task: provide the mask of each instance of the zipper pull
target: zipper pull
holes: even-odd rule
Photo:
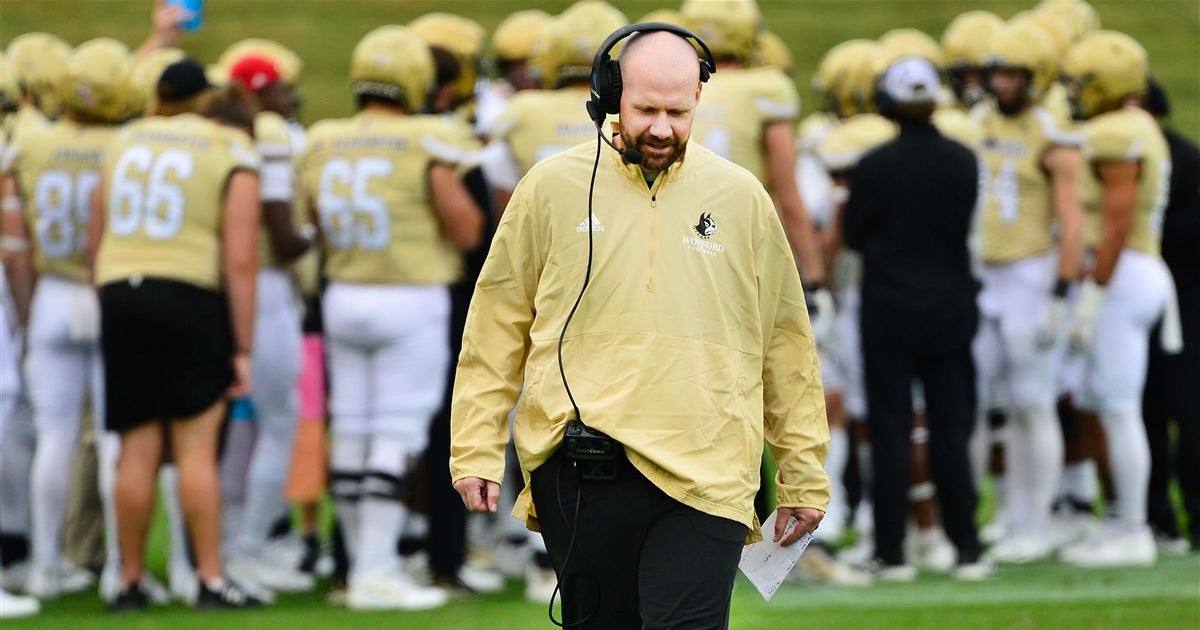
[[[651,208],[656,208],[656,195],[654,195],[653,197],[652,195],[650,202]]]

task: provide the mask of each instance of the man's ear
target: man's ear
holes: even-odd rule
[[[703,86],[703,82],[698,82],[695,95],[696,102],[698,103],[702,92]]]

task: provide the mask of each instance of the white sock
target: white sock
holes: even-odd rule
[[[221,549],[223,555],[230,555],[234,550],[234,545],[242,526],[243,507],[245,503],[252,454],[257,440],[257,423],[250,420],[240,419],[229,422],[225,432],[223,450],[219,467],[222,499],[221,506]]]
[[[48,570],[57,566],[61,555],[61,540],[70,483],[70,471],[77,435],[75,430],[58,429],[54,430],[38,430],[37,435],[38,444],[33,459],[30,496],[32,500],[32,525],[31,556],[35,570]]]
[[[193,572],[193,567],[190,557],[190,539],[188,535],[183,515],[179,493],[178,470],[174,464],[163,466],[160,470],[158,480],[167,518],[167,522],[170,539],[168,565],[170,572],[180,572],[184,574],[189,574]]]
[[[830,439],[825,466],[825,470],[830,482],[831,495],[827,510],[823,521],[829,522],[831,526],[836,525],[836,530],[840,531],[845,519],[848,508],[846,502],[846,491],[844,486],[843,479],[849,453],[849,446],[847,434],[844,426],[829,427]]]
[[[1098,484],[1095,460],[1087,459],[1082,461],[1073,462],[1065,465],[1061,485],[1061,494],[1074,499],[1093,503],[1098,498]]]
[[[1101,412],[1100,417],[1106,433],[1108,448],[1109,464],[1111,468],[1116,497],[1114,504],[1116,517],[1128,525],[1140,526],[1146,523],[1148,487],[1150,475],[1150,450],[1140,411],[1124,412]]]
[[[1013,421],[1007,430],[1009,436],[1006,453],[1010,489],[1008,521],[1015,531],[1037,535],[1045,532],[1048,528],[1055,494],[1061,474],[1063,453],[1063,441],[1055,413],[1051,410],[1021,411],[1012,415]]]
[[[357,547],[352,572],[355,576],[365,576],[378,572],[388,572],[398,567],[397,543],[407,511],[401,502],[364,496],[359,502]]]
[[[984,481],[987,476],[990,462],[992,439],[991,430],[988,424],[988,419],[986,415],[977,417],[974,429],[968,443],[968,454],[971,466],[973,478],[977,490],[981,488]]]
[[[97,480],[104,521],[106,564],[113,567],[120,567],[120,551],[117,528],[115,497],[115,485],[117,465],[120,454],[120,437],[114,432],[98,431],[96,435],[96,448],[98,463]]]

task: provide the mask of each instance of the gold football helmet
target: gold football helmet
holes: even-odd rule
[[[1057,76],[1056,54],[1051,43],[1041,30],[1029,22],[1018,22],[1010,24],[1006,24],[991,37],[984,62],[986,68],[1007,68],[1027,71],[1029,75],[1025,96],[1032,101],[1037,101],[1043,98]]]
[[[840,118],[848,118],[857,114],[875,111],[874,94],[876,68],[879,62],[881,45],[873,41],[864,39],[854,39],[839,44],[827,51],[820,61],[813,82],[814,91],[825,95],[830,111]]]
[[[407,106],[409,112],[416,113],[424,106],[435,79],[434,62],[428,46],[407,27],[396,25],[387,25],[378,28],[365,35],[352,52],[350,75],[353,93],[360,96],[376,96],[398,102]]]
[[[1137,41],[1123,33],[1107,30],[1101,30],[1087,35],[1070,48],[1063,63],[1063,72],[1067,81],[1073,108],[1080,118],[1090,118],[1119,106],[1124,99],[1143,96],[1147,89],[1149,68],[1147,53]]]
[[[549,23],[552,17],[544,11],[533,9],[515,12],[504,19],[497,28],[492,37],[492,51],[495,57],[504,63],[531,58],[542,29]]]
[[[482,26],[473,20],[454,14],[436,12],[427,14],[409,24],[411,32],[429,46],[437,46],[445,49],[455,55],[461,66],[461,75],[455,87],[456,98],[463,103],[472,99],[479,74],[481,56],[487,33]]]
[[[89,122],[114,123],[123,121],[129,116],[132,96],[130,81],[131,59],[128,47],[115,39],[103,37],[86,41],[75,49],[68,61],[64,78],[60,86],[63,109],[82,121]]]
[[[556,88],[567,82],[589,79],[594,56],[608,34],[628,24],[627,19],[623,13],[606,2],[595,0],[584,0],[574,4],[554,19],[547,29],[544,50],[538,57],[537,64],[543,76],[543,83],[546,88]]]
[[[921,31],[914,28],[898,28],[887,31],[879,38],[880,53],[876,71],[881,72],[901,57],[912,56],[924,58],[940,70],[945,67],[944,57],[941,47],[933,38]]]
[[[755,55],[756,62],[761,65],[768,65],[779,69],[789,76],[793,75],[795,68],[794,58],[791,51],[784,40],[773,32],[764,30],[760,32],[757,41]]]
[[[59,86],[72,50],[70,46],[56,36],[47,33],[35,32],[17,36],[10,43],[6,51],[10,70],[23,96],[29,97],[37,108],[50,117],[57,114],[61,105]]]
[[[762,17],[756,0],[685,0],[680,10],[684,20],[684,25],[702,39],[708,46],[717,60],[730,59],[748,63],[755,52],[758,34],[763,28]]]
[[[1100,19],[1094,8],[1084,0],[1043,0],[1035,7],[1034,12],[1051,16],[1069,28],[1069,35],[1073,41],[1100,28]]]

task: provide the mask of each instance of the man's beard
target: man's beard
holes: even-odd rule
[[[641,164],[643,171],[658,172],[664,171],[683,156],[686,148],[687,140],[677,140],[675,136],[665,140],[656,139],[645,133],[635,139],[623,129],[621,135],[624,147],[636,149],[643,157]],[[671,151],[663,152],[650,150],[670,147]]]

